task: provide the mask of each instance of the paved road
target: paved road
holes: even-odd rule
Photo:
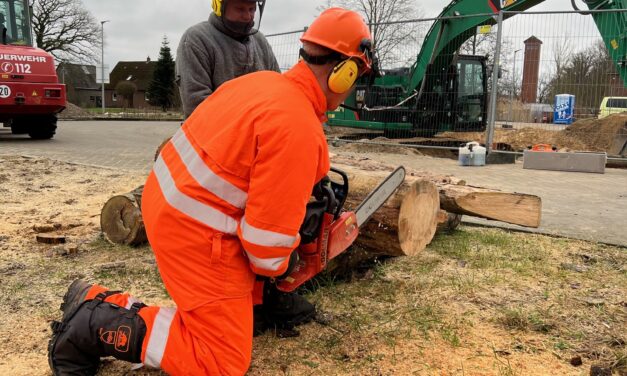
[[[539,195],[543,201],[542,225],[538,231],[554,234],[627,246],[627,170],[607,169],[605,174],[568,173],[564,172],[524,170],[521,163],[513,165],[490,165],[482,167],[461,167],[453,160],[417,156],[408,162],[407,156],[387,155],[387,161],[442,174],[451,174],[466,180],[469,184]],[[40,156],[65,161],[130,170],[148,172],[152,164],[152,157],[156,148],[163,139],[171,135],[179,126],[178,122],[77,121],[73,122],[60,122],[57,137],[47,141],[34,141],[25,136],[13,136],[5,129],[0,128],[0,154]],[[503,224],[464,217],[469,221],[499,225]]]
[[[142,170],[149,171],[152,165],[152,158],[157,147],[165,138],[171,136],[179,126],[181,122],[102,121],[60,121],[55,137],[50,140],[32,140],[26,135],[11,135],[10,129],[0,127],[0,154],[13,154],[39,156],[70,162],[132,170]]]

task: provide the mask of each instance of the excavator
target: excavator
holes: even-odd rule
[[[407,137],[420,136],[429,137],[440,131],[485,131],[487,122],[488,94],[488,69],[485,56],[459,54],[460,47],[475,34],[478,27],[497,24],[497,15],[500,11],[523,12],[545,0],[454,0],[443,10],[426,35],[416,60],[411,67],[383,71],[383,75],[369,82],[359,82],[354,92],[338,110],[328,113],[328,125],[382,131],[389,137]],[[594,12],[590,13],[594,20],[625,87],[627,87],[627,12],[609,12],[613,10],[627,9],[627,0],[582,0],[589,10],[607,10],[608,12]],[[511,17],[518,13],[503,13],[503,19]],[[571,0],[573,7],[578,10],[575,0]]]

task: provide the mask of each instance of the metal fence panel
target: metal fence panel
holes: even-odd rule
[[[624,11],[594,12],[610,14],[596,25],[590,12],[509,12],[454,17],[446,23],[464,31],[450,36],[451,28],[441,28],[443,19],[427,19],[406,21],[404,27],[412,30],[411,37],[385,53],[381,66],[386,75],[368,86],[359,82],[355,94],[346,101],[348,107],[329,114],[330,137],[351,141],[368,139],[376,143],[457,149],[463,142],[476,141],[486,144],[495,152],[520,152],[529,145],[541,143],[555,145],[561,149],[584,151],[610,151],[612,141],[618,133],[627,132],[624,117],[614,121],[599,120],[601,102],[606,97],[627,96],[627,91],[599,30],[603,30],[605,40],[622,40],[620,35],[610,35],[605,23],[622,21],[627,15]],[[267,35],[282,69],[286,70],[298,61],[301,31]],[[575,99],[571,109],[560,103],[556,106],[556,99]]]

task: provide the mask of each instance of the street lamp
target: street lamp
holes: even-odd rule
[[[105,112],[105,87],[104,89],[105,82],[105,78],[104,73],[105,75],[104,62],[104,24],[108,22],[109,22],[109,20],[105,20],[100,22],[101,24],[101,81],[102,79],[101,88],[101,98],[102,114],[106,113]]]
[[[508,118],[511,125],[513,123],[512,118],[513,96],[516,89],[516,54],[522,50],[520,49],[514,51],[513,65],[512,82],[512,88],[510,91],[510,102],[509,113]]]

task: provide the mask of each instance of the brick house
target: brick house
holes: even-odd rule
[[[84,108],[97,107],[101,107],[101,86],[96,81],[96,66],[66,63],[60,63],[56,70],[60,82],[66,84],[66,93],[68,102]]]
[[[146,61],[122,61],[117,63],[109,75],[110,83],[105,85],[105,89],[106,107],[148,108],[152,108],[147,99],[146,92],[151,81],[156,64],[148,58]],[[126,99],[119,96],[116,92],[116,88],[122,80],[131,83],[135,88],[135,92],[131,98]]]

